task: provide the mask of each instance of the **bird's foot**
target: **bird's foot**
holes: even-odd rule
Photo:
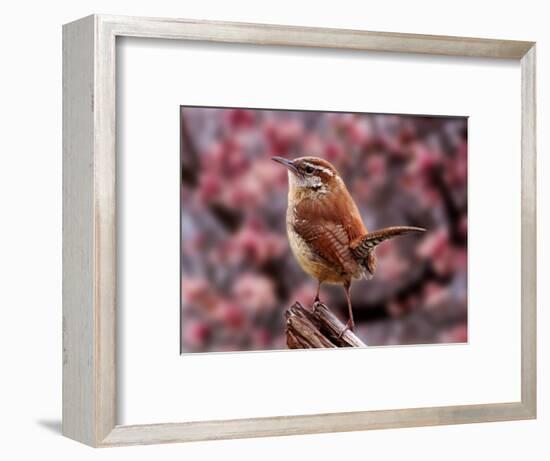
[[[314,315],[317,311],[318,305],[321,304],[322,304],[318,296],[314,299],[314,301],[312,305],[312,312]]]
[[[354,322],[350,319],[346,324],[345,326],[339,334],[337,339],[341,339],[347,330],[354,331],[355,326]]]

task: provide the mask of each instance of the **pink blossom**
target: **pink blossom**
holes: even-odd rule
[[[218,303],[218,296],[206,279],[198,277],[183,277],[181,283],[181,290],[182,302],[208,310],[210,310]]]
[[[446,288],[435,282],[428,282],[424,288],[424,305],[428,308],[432,308],[441,305],[448,297],[449,292]]]
[[[210,332],[210,330],[208,326],[205,322],[196,320],[189,319],[184,321],[182,325],[182,337],[183,343],[186,347],[191,348],[198,348],[202,347],[207,340]]]
[[[226,188],[224,196],[224,201],[230,208],[238,208],[242,207],[246,208],[255,207],[261,204],[265,196],[263,193],[263,186],[259,178],[253,174],[246,174],[241,176],[228,187]]]
[[[281,178],[286,187],[287,173],[284,168],[282,168],[270,159],[260,159],[255,161],[249,173],[255,175],[262,186],[265,193],[266,193],[275,185],[281,185]]]
[[[386,174],[386,167],[387,163],[385,158],[381,155],[372,155],[367,158],[366,165],[367,171],[369,175],[374,176],[381,176]]]
[[[409,143],[413,141],[415,138],[415,133],[413,128],[409,125],[408,126],[404,126],[399,133],[399,139],[400,143],[404,145]]]
[[[221,182],[219,175],[215,173],[203,172],[199,179],[199,183],[198,194],[199,198],[203,203],[207,203],[215,201],[220,195],[222,189]]]
[[[272,280],[264,276],[248,273],[241,276],[236,280],[233,291],[237,301],[248,309],[255,311],[268,310],[274,307],[276,301],[274,287]]]
[[[391,281],[399,279],[402,275],[410,266],[409,262],[405,261],[395,250],[377,259],[376,277],[381,280]]]
[[[285,155],[289,150],[291,146],[299,141],[303,134],[303,127],[302,123],[299,119],[291,118],[278,120],[274,119],[269,120],[265,123],[264,130],[265,135],[271,147],[271,151],[277,153],[280,155]]]
[[[468,166],[466,157],[457,157],[447,162],[447,166],[445,170],[445,176],[448,183],[452,185],[462,185],[466,183],[467,179],[467,172]]]
[[[456,263],[456,258],[457,254],[454,248],[450,245],[449,236],[447,229],[441,228],[440,229],[427,235],[427,236],[419,246],[417,250],[417,253],[421,258],[430,260],[432,266],[438,275],[448,275],[454,270]]]
[[[228,301],[223,301],[216,307],[216,317],[225,324],[228,328],[233,329],[239,329],[243,327],[246,320],[246,313],[243,307],[239,304],[234,302]]]
[[[388,255],[397,251],[396,248],[396,242],[398,242],[394,239],[392,240],[388,240],[384,242],[380,245],[376,247],[375,253],[378,259],[379,258],[384,258]]]
[[[341,162],[346,159],[346,153],[344,149],[341,144],[335,141],[329,141],[326,145],[324,151],[324,157],[332,163],[336,164]]]
[[[460,272],[466,272],[467,268],[468,259],[467,252],[465,249],[455,249],[453,257],[453,267],[455,271]]]
[[[325,153],[325,141],[316,133],[309,133],[303,136],[302,147],[303,155],[306,155],[323,157]]]
[[[286,249],[288,245],[286,238],[282,235],[273,233],[266,230],[261,226],[251,221],[233,235],[227,243],[224,250],[226,258],[229,262],[237,264],[245,260],[249,260],[258,265],[264,264],[267,260],[280,256]]]
[[[411,161],[410,168],[412,168],[414,172],[421,174],[430,172],[433,168],[439,164],[441,160],[441,155],[437,152],[430,149],[425,145],[417,142],[411,146],[413,155]]]
[[[366,168],[370,185],[374,187],[379,187],[386,183],[387,177],[387,173],[386,169],[387,165],[387,162],[385,157],[381,155],[370,155],[366,161]]]
[[[443,343],[464,343],[468,341],[468,334],[467,325],[462,324],[454,327],[442,333],[439,338],[439,341]]]
[[[195,302],[202,297],[209,291],[209,287],[208,283],[205,278],[200,278],[184,277],[181,283],[181,287],[182,299],[187,302],[191,303]]]
[[[435,231],[427,233],[426,237],[423,240],[418,247],[417,250],[418,255],[422,258],[429,258],[436,257],[440,255],[445,251],[449,244],[449,237],[448,232],[446,228],[440,228]]]
[[[255,115],[256,111],[244,109],[229,109],[224,112],[225,118],[231,129],[248,128],[252,127],[255,122]]]
[[[357,117],[353,116],[345,125],[346,130],[346,134],[350,142],[354,145],[361,146],[369,142],[371,138],[371,129],[369,124],[362,118]]]
[[[446,246],[438,253],[432,257],[431,262],[432,266],[437,274],[444,276],[451,274],[455,266],[455,252],[453,248],[449,246]]]

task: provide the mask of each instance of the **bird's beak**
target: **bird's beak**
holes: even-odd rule
[[[299,176],[300,172],[292,160],[287,159],[282,157],[279,157],[275,156],[277,157],[272,157],[272,160],[285,166],[286,167],[295,174]]]

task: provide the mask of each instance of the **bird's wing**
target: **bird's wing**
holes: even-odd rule
[[[327,262],[339,268],[343,272],[353,272],[355,265],[353,261],[353,256],[349,247],[349,240],[343,226],[330,222],[320,222],[314,223],[304,220],[297,220],[294,224],[294,230],[308,245],[314,253]]]
[[[365,230],[361,220],[352,214],[348,213],[343,213],[339,210],[330,208],[330,202],[317,199],[318,200],[303,200],[297,207],[297,214],[299,218],[293,223],[295,232],[310,246],[314,253],[318,255],[329,263],[341,268],[342,272],[351,273],[356,271],[357,265],[350,247],[350,242]]]

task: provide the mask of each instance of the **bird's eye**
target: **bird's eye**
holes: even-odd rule
[[[305,172],[308,174],[312,174],[314,170],[314,168],[313,167],[308,165],[307,167],[306,165]]]

